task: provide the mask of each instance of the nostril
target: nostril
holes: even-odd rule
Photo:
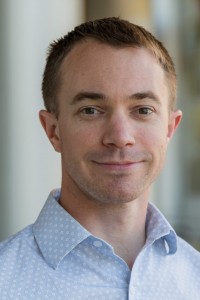
[[[118,131],[118,133],[116,130],[116,132],[109,130],[104,136],[103,140],[103,144],[108,147],[114,147],[121,148],[129,146],[129,147],[134,145],[135,144],[135,140],[134,135],[127,132],[126,133]]]

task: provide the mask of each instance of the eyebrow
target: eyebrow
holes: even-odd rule
[[[84,91],[77,94],[73,97],[71,103],[69,104],[73,105],[87,99],[96,100],[106,100],[106,98],[107,98],[105,94],[89,91]],[[159,103],[160,101],[159,99],[153,92],[149,91],[144,91],[146,92],[140,92],[132,94],[128,99],[134,100],[138,100],[149,99],[153,100]]]
[[[86,99],[97,100],[105,100],[106,98],[107,97],[103,94],[95,92],[91,92],[89,91],[87,92],[81,92],[75,95],[72,100],[70,104],[72,105],[82,101]]]
[[[149,91],[144,91],[146,92],[139,92],[131,95],[130,98],[130,99],[137,100],[142,100],[147,98],[155,101],[159,103],[160,101],[158,97],[153,92]]]

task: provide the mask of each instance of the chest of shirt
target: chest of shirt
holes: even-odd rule
[[[90,299],[105,300],[144,300],[149,299],[158,300],[173,300],[177,299],[184,300],[196,300],[200,299],[199,287],[194,286],[195,278],[188,278],[188,272],[185,268],[175,256],[163,256],[153,247],[142,251],[138,257],[131,272],[123,260],[118,257],[111,251],[105,247],[96,247],[97,243],[92,244],[85,241],[64,257],[56,269],[48,265],[44,259],[40,256],[27,251],[25,256],[20,254],[14,264],[11,263],[10,268],[1,268],[0,285],[0,299],[3,300],[41,300],[46,299],[57,300],[61,299],[80,300]]]

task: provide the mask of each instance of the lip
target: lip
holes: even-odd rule
[[[102,162],[93,161],[93,163],[94,163],[100,167],[108,170],[117,170],[115,171],[120,170],[118,171],[126,170],[130,170],[132,169],[137,165],[141,163],[141,161],[136,162],[130,161],[118,161],[118,162],[116,161]]]

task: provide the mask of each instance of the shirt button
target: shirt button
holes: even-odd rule
[[[102,242],[97,240],[93,242],[93,245],[96,247],[102,247]]]

